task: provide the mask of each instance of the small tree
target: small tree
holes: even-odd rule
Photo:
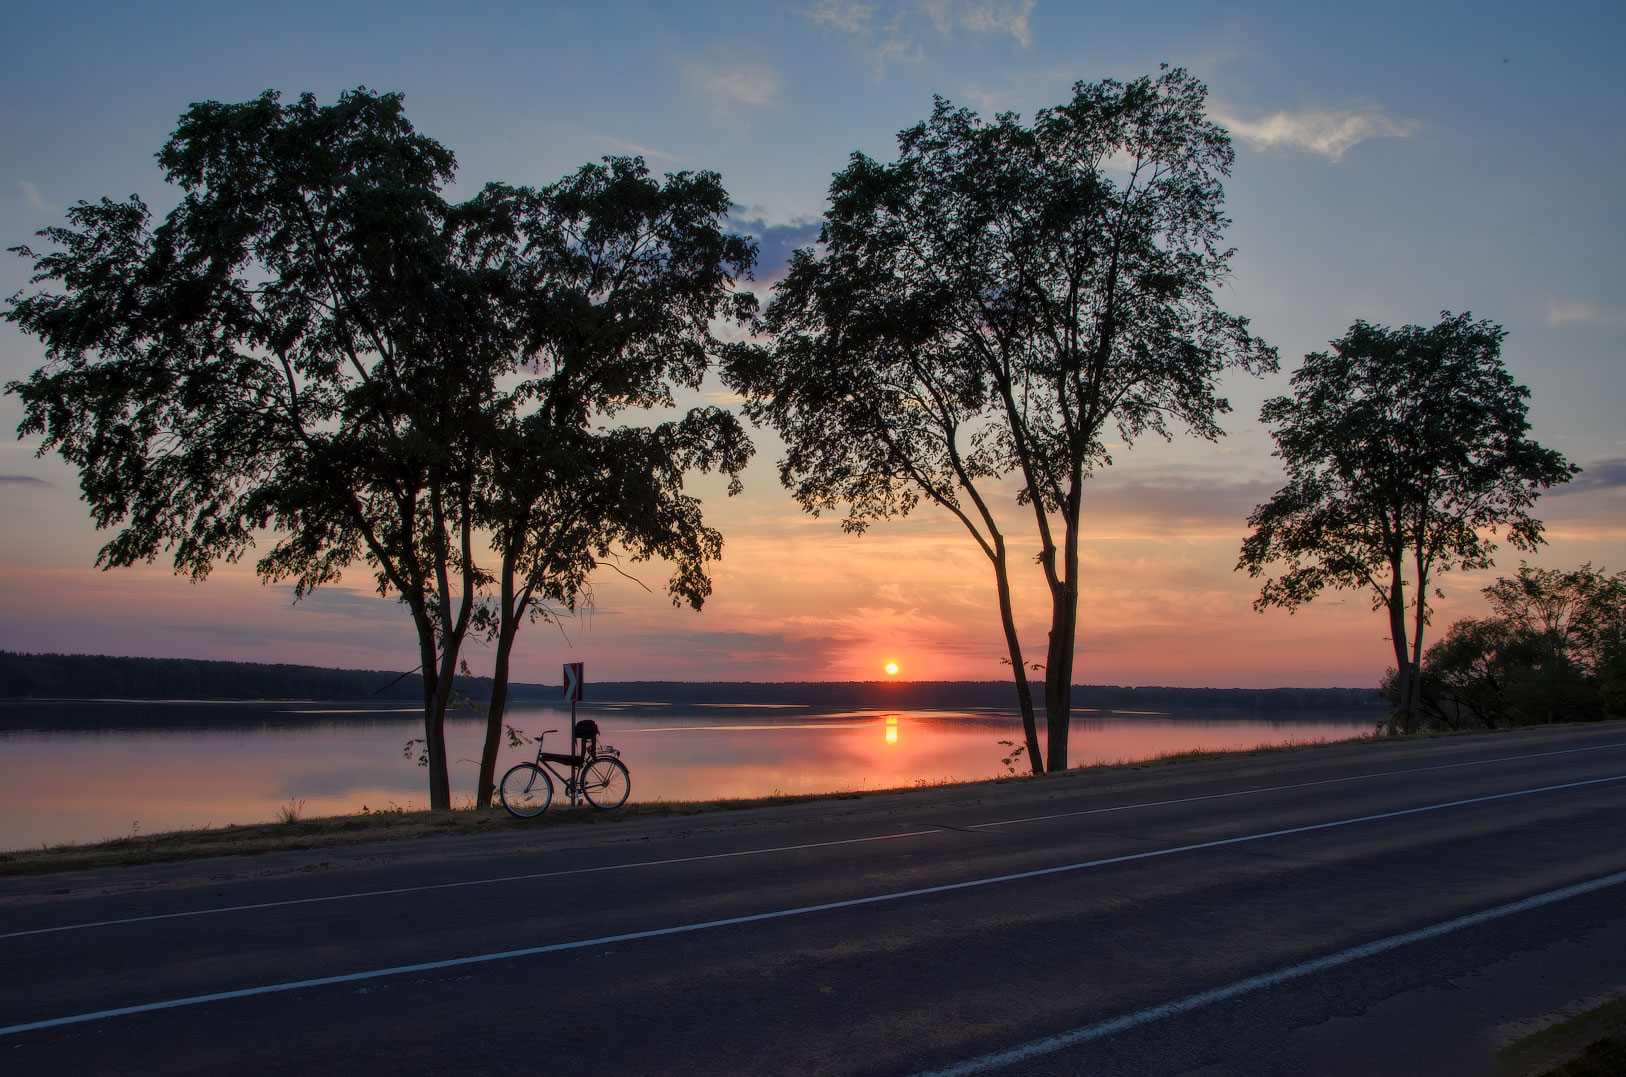
[[[1456,621],[1424,655],[1422,704],[1438,719],[1454,726],[1465,716],[1487,725],[1542,721],[1554,716],[1594,718],[1618,708],[1614,699],[1620,692],[1619,642],[1626,631],[1626,573],[1610,575],[1587,564],[1574,571],[1545,570],[1523,563],[1516,577],[1502,577],[1483,590],[1494,611],[1490,617]]]
[[[1527,634],[1542,638],[1555,659],[1572,666],[1587,677],[1595,677],[1608,665],[1610,647],[1626,629],[1626,572],[1610,574],[1587,563],[1575,570],[1547,570],[1522,562],[1517,576],[1500,578],[1483,590],[1497,617]]]
[[[1438,573],[1490,567],[1499,529],[1516,549],[1532,549],[1542,542],[1542,526],[1528,511],[1541,490],[1566,481],[1580,470],[1525,436],[1528,390],[1512,381],[1499,355],[1505,331],[1491,323],[1445,312],[1436,327],[1391,329],[1359,320],[1328,352],[1310,353],[1292,380],[1294,396],[1272,398],[1263,406],[1261,420],[1271,425],[1289,483],[1251,515],[1238,566],[1256,577],[1277,571],[1263,586],[1254,606],[1295,609],[1329,587],[1368,590],[1387,615],[1398,675],[1396,700],[1407,731],[1415,731],[1419,708],[1422,641]]]
[[[1219,437],[1217,379],[1224,368],[1274,369],[1274,352],[1247,332],[1245,320],[1219,311],[1212,291],[1226,274],[1231,252],[1223,246],[1222,182],[1234,158],[1227,134],[1204,116],[1205,88],[1183,70],[1129,82],[1077,83],[1071,101],[1039,112],[1029,128],[1007,113],[988,122],[939,98],[930,120],[900,134],[898,160],[884,166],[859,153],[834,180],[818,247],[798,251],[763,320],[774,346],[730,371],[754,419],[775,426],[788,445],[780,476],[806,511],[846,506],[848,531],[912,510],[923,497],[959,519],[990,562],[1033,771],[1066,769],[1079,594],[1079,547],[1084,481],[1111,462],[1107,442],[1170,435],[1176,422],[1203,438]],[[1013,606],[1003,496],[1012,479],[1019,511],[1030,512],[1050,608],[1045,670],[1046,750],[1041,750]]]

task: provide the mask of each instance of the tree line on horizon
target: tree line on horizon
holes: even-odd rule
[[[174,699],[236,701],[402,701],[422,698],[418,675],[370,670],[348,670],[290,664],[91,655],[37,654],[0,651],[0,699]],[[1009,683],[1001,681],[874,681],[766,682],[607,681],[589,683],[585,703],[756,704],[778,706],[961,709],[1009,709]],[[1254,711],[1370,709],[1383,703],[1377,689],[1323,688],[1232,689],[1074,685],[1075,707],[1135,710],[1156,706]],[[559,685],[513,681],[508,688],[510,701],[563,703]],[[484,705],[492,697],[492,678],[459,676],[455,688],[457,698]]]
[[[1085,481],[1144,436],[1220,438],[1222,374],[1274,372],[1278,354],[1214,298],[1230,267],[1222,189],[1234,158],[1228,133],[1205,115],[1206,88],[1184,70],[1164,68],[1156,77],[1074,84],[1072,98],[1024,123],[1010,113],[987,119],[939,98],[929,119],[902,132],[890,164],[856,153],[834,178],[819,242],[798,252],[764,308],[747,289],[756,245],[726,228],[731,200],[713,171],[650,176],[642,158],[607,157],[540,189],[491,182],[462,204],[444,199],[456,159],[406,120],[400,95],[357,89],[324,106],[312,96],[191,105],[157,159],[181,200],[155,227],[142,200],[78,202],[33,258],[35,293],[11,296],[4,317],[45,343],[47,365],[8,388],[24,405],[19,432],[76,465],[93,522],[114,532],[97,560],[104,568],[167,557],[194,581],[271,536],[255,567],[266,580],[294,580],[296,598],[362,565],[415,622],[431,808],[450,806],[444,727],[470,635],[493,641],[495,662],[476,804],[490,804],[517,631],[591,603],[594,572],[652,558],[670,562],[673,604],[703,605],[723,542],[684,483],[695,472],[720,471],[734,494],[753,446],[733,411],[675,404],[713,371],[742,398],[745,416],[784,439],[780,478],[806,512],[841,511],[850,532],[930,504],[958,519],[989,562],[1029,760],[1035,773],[1068,767]],[[1388,614],[1402,727],[1416,729],[1423,706],[1422,637],[1440,572],[1489,566],[1497,535],[1526,551],[1543,541],[1533,499],[1579,469],[1527,438],[1526,392],[1500,362],[1501,328],[1444,311],[1439,326],[1394,330],[1362,320],[1293,375],[1294,394],[1265,404],[1289,484],[1251,517],[1238,568],[1267,577],[1258,604],[1297,608],[1327,587],[1367,589]],[[1019,636],[1012,599],[1007,483],[1013,480],[1050,602],[1042,662]]]

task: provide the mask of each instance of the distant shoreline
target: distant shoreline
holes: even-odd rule
[[[421,678],[412,673],[202,660],[0,652],[0,701],[151,701],[420,702]],[[742,704],[755,706],[973,708],[1016,709],[1011,681],[800,681],[796,682],[652,681],[587,682],[587,702],[636,703]],[[1373,688],[1195,688],[1074,685],[1074,710],[1224,709],[1248,712],[1317,709],[1376,711],[1389,706]],[[510,684],[509,700],[519,704],[558,701],[559,685],[518,682]],[[454,688],[479,703],[489,699],[491,678],[458,678]]]

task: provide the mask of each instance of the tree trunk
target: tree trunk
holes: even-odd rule
[[[492,690],[487,713],[487,723],[482,751],[475,806],[483,808],[491,806],[495,789],[495,773],[497,759],[500,749],[509,677],[510,656],[515,634],[499,632],[493,675]]]
[[[499,622],[492,682],[492,691],[487,712],[487,723],[482,751],[475,806],[483,808],[491,806],[495,789],[495,769],[500,746],[510,674],[511,651],[517,636],[522,610],[515,610],[512,563],[505,558],[500,586]]]
[[[1421,672],[1423,635],[1427,614],[1427,599],[1428,577],[1419,552],[1416,608],[1411,642],[1410,665],[1413,683],[1410,699],[1411,705],[1408,720],[1408,732],[1417,732],[1421,708],[1422,686]]]
[[[1046,768],[1051,772],[1066,771],[1069,765],[1069,741],[1071,706],[1071,685],[1074,667],[1078,597],[1078,519],[1080,504],[1079,479],[1075,478],[1066,509],[1062,573],[1059,585],[1052,583],[1052,626],[1050,632],[1046,671],[1046,706],[1049,755]]]
[[[1414,699],[1415,685],[1407,640],[1407,631],[1404,602],[1404,586],[1400,565],[1392,565],[1392,574],[1390,592],[1386,603],[1390,622],[1391,639],[1396,659],[1396,679],[1400,697],[1397,706],[1397,713],[1404,715],[1403,732],[1415,733],[1415,716]]]
[[[420,646],[424,707],[424,729],[425,755],[429,772],[429,793],[431,810],[450,810],[450,800],[448,767],[444,736],[444,723],[446,695],[442,690],[442,682],[448,679],[440,668],[435,651],[435,642],[432,630],[426,633],[420,630]]]
[[[996,534],[994,563],[1001,618],[1013,672],[1029,762],[1034,776],[1044,773],[1044,758],[1038,740],[1033,699],[1014,618],[1005,547],[1003,537]]]

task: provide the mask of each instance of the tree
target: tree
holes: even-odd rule
[[[491,802],[502,731],[512,646],[525,619],[573,609],[585,598],[592,572],[619,548],[636,561],[658,556],[675,564],[668,588],[676,603],[700,607],[712,589],[704,565],[721,554],[721,535],[704,524],[698,500],[683,493],[685,473],[717,467],[731,476],[730,494],[752,449],[735,415],[713,407],[694,407],[680,421],[606,429],[592,424],[627,409],[670,408],[675,385],[696,388],[722,345],[712,334],[715,319],[748,320],[756,306],[748,293],[729,294],[732,283],[754,263],[754,246],[721,228],[731,202],[715,173],[678,174],[656,184],[638,159],[613,159],[583,168],[546,189],[487,191],[507,207],[512,245],[503,258],[523,291],[524,377],[488,408],[489,465],[478,493],[480,523],[491,532],[496,594],[484,614],[497,647],[476,802]]]
[[[1553,717],[1594,718],[1619,709],[1615,701],[1621,689],[1620,641],[1626,629],[1626,573],[1610,575],[1587,564],[1573,571],[1545,570],[1523,563],[1513,578],[1502,577],[1482,590],[1492,606],[1491,617],[1459,619],[1424,655],[1421,703],[1433,719],[1454,727],[1465,717],[1485,725],[1520,724],[1547,720]]]
[[[132,564],[170,552],[177,572],[201,580],[218,560],[236,561],[268,526],[282,536],[257,565],[266,579],[294,578],[299,596],[362,557],[374,568],[381,593],[395,592],[409,608],[419,635],[431,805],[449,806],[442,724],[456,656],[473,610],[471,475],[456,447],[468,356],[458,337],[479,312],[466,303],[448,237],[460,224],[438,192],[454,173],[451,152],[410,128],[398,97],[359,90],[324,108],[308,95],[285,107],[274,92],[242,104],[201,103],[190,108],[157,159],[184,198],[155,230],[142,201],[79,203],[68,214],[69,225],[43,232],[59,249],[36,257],[34,283],[55,282],[60,290],[12,297],[6,317],[45,342],[48,364],[24,382],[9,385],[25,405],[19,435],[35,434],[79,469],[83,494],[98,527],[119,529],[98,556],[101,567]]]
[[[1611,649],[1626,629],[1626,571],[1611,575],[1589,563],[1570,571],[1542,569],[1522,562],[1517,576],[1500,578],[1483,590],[1497,618],[1517,627],[1518,631],[1546,640],[1545,646],[1558,660],[1572,666],[1588,677],[1596,677],[1608,666]]]
[[[524,416],[532,397],[506,387],[573,325],[584,342],[615,334],[637,342],[646,327],[620,324],[593,329],[592,293],[538,290],[555,263],[635,234],[610,217],[581,217],[576,249],[532,250],[524,225],[537,194],[493,184],[467,203],[449,204],[440,193],[455,169],[451,152],[411,129],[397,96],[358,89],[323,107],[308,93],[286,107],[274,91],[242,104],[201,103],[188,110],[158,159],[184,197],[156,230],[142,201],[81,203],[69,211],[69,226],[44,231],[58,249],[35,257],[34,283],[53,282],[57,290],[13,296],[5,316],[46,343],[47,366],[9,388],[25,405],[19,436],[34,434],[76,466],[96,525],[119,528],[97,562],[107,568],[172,554],[176,570],[201,580],[218,560],[237,560],[269,528],[278,538],[256,567],[267,580],[294,579],[297,598],[361,560],[373,570],[378,590],[406,604],[417,629],[431,808],[451,805],[443,722],[465,638],[480,623],[482,590],[498,579],[477,562],[477,532],[504,496],[492,460],[501,431]],[[710,173],[667,183],[700,191],[698,200],[673,199],[666,212],[692,224],[686,234],[708,248],[671,264],[674,274],[697,270],[714,291],[726,287],[751,253],[736,236],[715,243],[720,187]],[[610,368],[575,406],[540,421],[581,426],[620,408],[669,400],[664,376],[609,361],[639,344],[581,352]],[[638,161],[610,164],[631,200],[607,209],[635,220],[650,189]],[[665,362],[689,384],[704,341],[692,340]],[[691,445],[673,451],[679,464],[713,458]],[[706,309],[698,289],[683,314]]]
[[[1441,594],[1434,577],[1452,569],[1489,568],[1499,529],[1513,547],[1530,550],[1542,542],[1542,526],[1528,511],[1542,489],[1566,481],[1580,470],[1527,437],[1526,389],[1514,382],[1501,360],[1502,327],[1443,311],[1439,325],[1395,330],[1358,320],[1329,352],[1310,353],[1292,380],[1295,395],[1267,400],[1260,416],[1273,430],[1288,484],[1252,513],[1238,565],[1255,577],[1278,571],[1262,587],[1255,609],[1278,605],[1293,611],[1328,587],[1371,590],[1374,605],[1387,613],[1398,674],[1397,703],[1407,731],[1415,731],[1419,712],[1423,630],[1429,622],[1429,596]]]
[[[1129,82],[1077,83],[1072,101],[1039,112],[1029,128],[1007,113],[988,122],[939,98],[930,120],[900,133],[898,161],[884,166],[859,153],[834,179],[818,246],[798,251],[761,324],[774,343],[729,368],[754,420],[774,425],[787,443],[780,477],[809,513],[846,505],[845,529],[859,533],[875,520],[907,514],[924,498],[958,518],[990,562],[1033,771],[1066,769],[1079,584],[1079,548],[1084,480],[1111,462],[1106,443],[1169,433],[1176,421],[1204,439],[1219,437],[1216,379],[1226,366],[1272,370],[1275,352],[1248,334],[1245,320],[1219,311],[1212,292],[1227,270],[1221,185],[1233,158],[1227,133],[1204,117],[1205,88],[1183,70]],[[1002,493],[1014,479],[1018,511],[1031,512],[1051,610],[1044,671],[1048,753],[1041,751],[1013,605]]]

